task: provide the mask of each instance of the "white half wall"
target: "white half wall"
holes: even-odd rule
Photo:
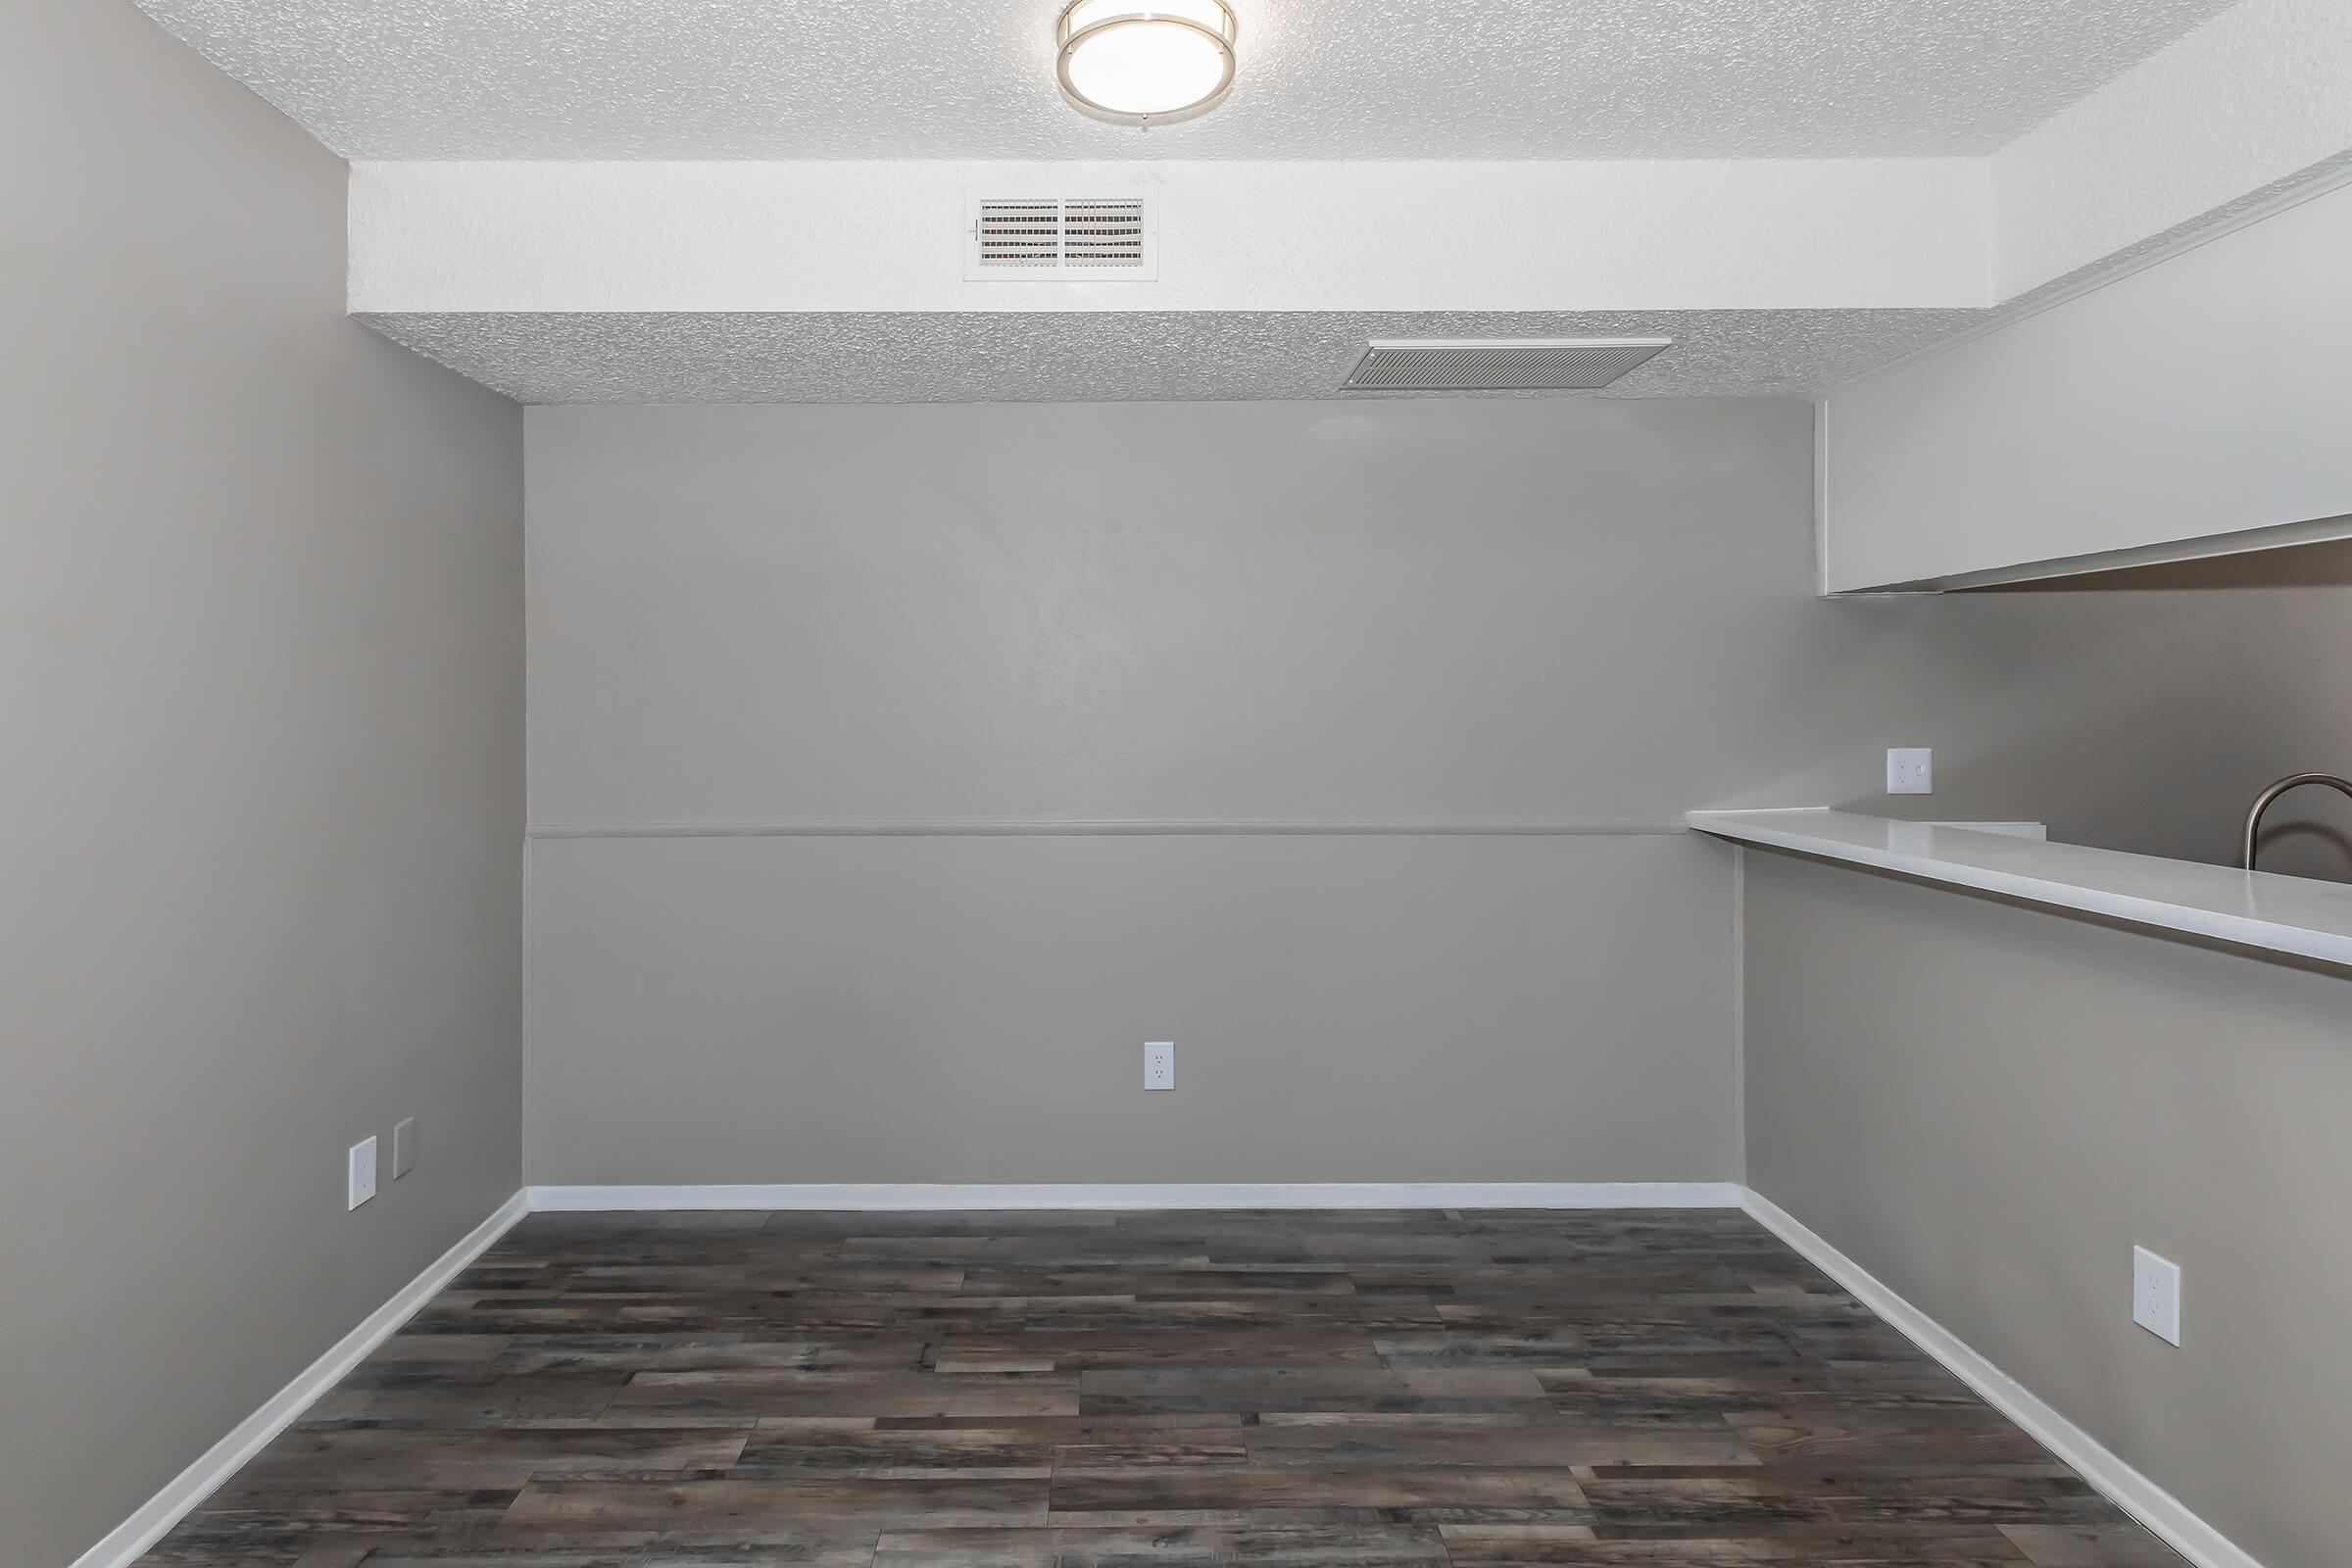
[[[2352,1304],[2352,1256],[2312,1240],[2331,1219],[2342,1180],[2343,1107],[2352,1095],[2352,973],[1761,850],[1748,853],[1744,890],[1746,1122],[1750,1186],[1876,1279],[1917,1310],[1903,1328],[1937,1323],[2130,1469],[2094,1476],[2204,1564],[2314,1568],[2343,1563],[2342,1474],[2352,1450],[2352,1359],[2343,1352],[2342,1316]],[[2184,1335],[2177,1348],[2136,1326],[2131,1317],[2134,1245],[2182,1266]]]

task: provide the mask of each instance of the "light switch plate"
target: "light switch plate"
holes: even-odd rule
[[[1886,792],[1890,794],[1933,794],[1932,748],[1899,748],[1886,751]]]
[[[2134,1270],[2133,1321],[2176,1347],[2180,1344],[2180,1270],[2179,1265],[2143,1248],[2133,1248]]]
[[[1174,1086],[1173,1042],[1155,1042],[1146,1044],[1145,1076],[1146,1091],[1172,1091]]]
[[[408,1117],[397,1123],[393,1131],[392,1179],[398,1180],[414,1170],[416,1163],[416,1118]]]
[[[377,1139],[371,1136],[361,1143],[352,1147],[349,1152],[347,1192],[347,1209],[353,1210],[376,1197],[378,1175]]]

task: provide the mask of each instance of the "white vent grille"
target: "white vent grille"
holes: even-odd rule
[[[1140,197],[1075,198],[1063,203],[1062,259],[1070,268],[1137,270],[1144,264],[1145,228],[1144,201]]]
[[[1156,280],[1155,194],[1149,189],[1130,191],[1068,191],[1023,196],[968,195],[966,280],[1054,279]]]
[[[979,266],[987,269],[1053,270],[1060,263],[1062,225],[1059,202],[1050,200],[1000,200],[979,202],[975,232]]]
[[[1671,345],[1666,338],[1622,339],[1563,339],[1374,341],[1344,383],[1345,389],[1400,391],[1593,390],[1604,388]]]

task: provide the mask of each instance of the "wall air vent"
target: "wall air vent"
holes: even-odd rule
[[[1054,269],[1059,265],[1061,226],[1059,203],[1051,199],[1035,200],[1004,199],[979,203],[972,235],[977,249],[975,265],[983,269],[1032,271]]]
[[[1148,189],[1076,190],[1017,195],[967,193],[965,280],[1156,280],[1157,269],[1155,191]]]
[[[1597,390],[1608,386],[1672,344],[1667,338],[1611,339],[1375,340],[1342,385],[1345,390],[1396,391]]]

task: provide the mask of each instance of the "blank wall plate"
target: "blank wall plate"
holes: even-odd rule
[[[408,1116],[395,1125],[393,1137],[392,1179],[397,1180],[412,1172],[416,1163],[416,1119]]]
[[[1933,794],[1932,749],[1922,748],[1888,749],[1886,756],[1886,791],[1890,794]]]
[[[371,1136],[361,1143],[352,1147],[349,1152],[347,1193],[347,1209],[353,1210],[376,1197],[378,1166],[377,1139]]]
[[[2180,1344],[2180,1267],[2143,1248],[2133,1248],[2134,1270],[2133,1321],[2176,1347]]]
[[[1147,1043],[1145,1050],[1145,1087],[1147,1091],[1172,1091],[1174,1086],[1173,1042]]]

